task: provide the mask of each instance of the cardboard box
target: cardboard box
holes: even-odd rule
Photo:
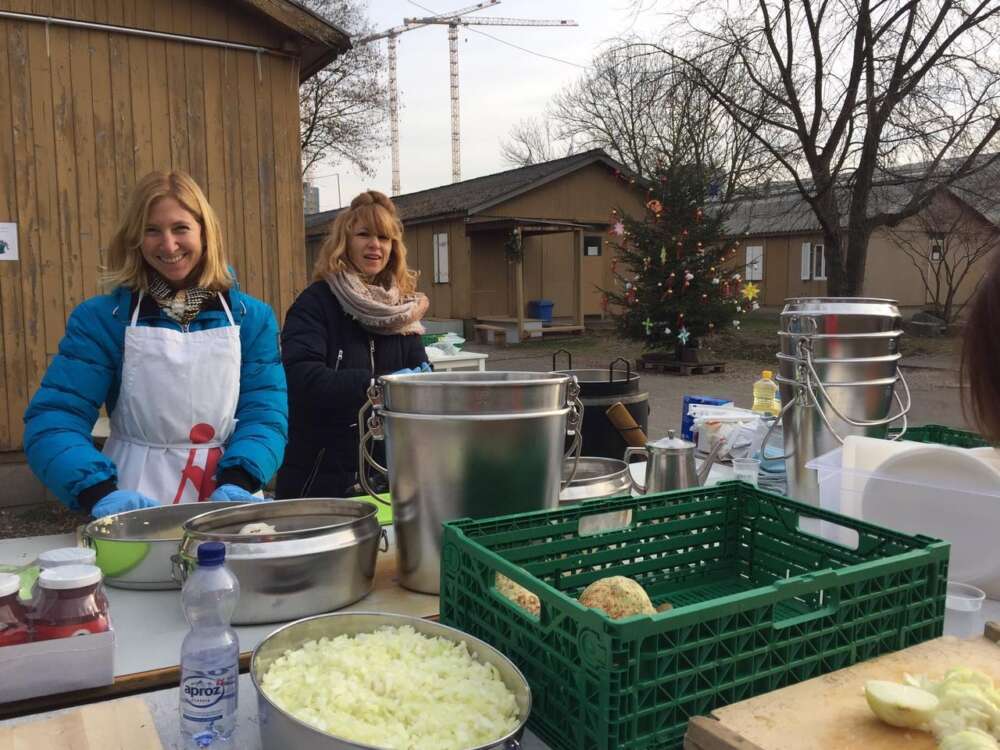
[[[114,629],[110,627],[106,632],[36,642],[20,645],[0,647],[0,703],[4,703],[63,692],[109,685],[114,682]]]

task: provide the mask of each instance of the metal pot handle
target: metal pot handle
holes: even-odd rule
[[[181,586],[183,586],[186,581],[187,573],[187,568],[180,554],[176,553],[171,556],[171,572],[174,582]]]
[[[509,738],[504,744],[504,750],[519,750],[522,746],[520,740],[517,738]]]
[[[552,354],[552,370],[555,371],[558,369],[556,363],[556,359],[559,354],[565,354],[567,358],[568,364],[568,370],[573,370],[572,359],[572,354],[568,350],[564,349],[560,349]]]
[[[369,387],[367,393],[368,398],[359,411],[358,416],[359,444],[358,467],[359,481],[363,489],[376,501],[385,505],[392,505],[381,499],[370,485],[367,478],[367,467],[370,466],[388,477],[388,470],[375,460],[368,449],[368,440],[380,440],[384,438],[382,427],[382,420],[375,407],[381,405],[382,393],[379,383],[372,383]],[[365,414],[370,408],[372,412],[366,419]]]
[[[777,460],[785,460],[793,457],[795,453],[790,453],[775,457],[765,457],[765,449],[772,434],[777,424],[781,423],[785,414],[796,401],[799,397],[799,392],[797,389],[795,394],[787,403],[783,405],[781,410],[769,426],[761,443],[761,462]]]
[[[631,366],[629,360],[622,357],[618,357],[609,364],[609,383],[614,383],[614,365],[619,362],[623,362],[626,366],[626,377],[625,382],[628,383],[631,379]]]
[[[567,390],[567,394],[570,401],[570,411],[567,417],[567,433],[574,435],[571,445],[563,459],[573,458],[572,467],[568,477],[561,484],[562,489],[568,487],[575,477],[577,471],[582,448],[582,430],[584,414],[584,406],[579,397],[580,389],[575,376],[573,376]]]
[[[648,450],[644,447],[627,447],[624,456],[624,460],[627,466],[631,463],[630,458],[635,455],[641,455],[645,457],[647,462],[650,460]],[[633,476],[629,467],[629,478],[631,488],[642,494],[646,494],[646,486],[636,481]]]

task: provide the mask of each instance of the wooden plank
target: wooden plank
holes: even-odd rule
[[[85,298],[80,231],[79,187],[76,162],[75,105],[77,94],[72,88],[71,37],[85,38],[87,33],[72,29],[52,27],[49,34],[50,65],[52,70],[51,91],[53,103],[55,158],[55,172],[58,200],[57,216],[60,230],[62,290],[65,317]],[[73,0],[57,0],[53,5],[53,13],[61,16],[72,15]]]
[[[96,176],[97,180],[98,242],[99,265],[103,267],[106,262],[106,251],[118,222],[118,182],[115,152],[115,134],[111,92],[110,35],[105,32],[90,32],[90,70],[93,105],[93,124]],[[94,12],[96,19],[101,20],[108,18],[107,0],[94,0]]]
[[[186,79],[187,112],[188,118],[187,127],[190,163],[189,172],[203,189],[207,186],[208,172],[206,146],[205,113],[205,92],[203,47],[185,43],[184,48],[184,60]],[[201,36],[204,30],[192,25],[192,12],[189,5],[185,20],[187,24],[186,30],[179,33]],[[175,24],[179,20],[175,9]]]
[[[84,299],[99,291],[98,275],[100,264],[100,225],[98,202],[99,186],[95,156],[94,115],[90,49],[92,33],[81,30],[70,35],[71,84],[73,93],[73,107],[78,211],[80,263]],[[77,17],[92,20],[94,11],[93,0],[76,0],[75,7]]]
[[[125,208],[136,181],[135,160],[135,148],[130,94],[131,88],[130,76],[129,36],[112,32],[109,36],[109,53],[112,109],[115,144],[114,154],[116,167],[116,191],[118,204],[120,211]],[[111,23],[119,24],[124,23],[124,7],[123,0],[111,0],[108,4],[108,15]]]
[[[719,721],[705,717],[694,717],[689,720],[683,746],[684,750],[763,750],[759,746],[744,739],[731,730],[722,725]]]
[[[36,219],[39,237],[43,338],[46,355],[55,355],[65,325],[61,265],[61,241],[58,222],[58,186],[56,178],[55,134],[53,124],[52,73],[45,27],[39,24],[31,24],[27,31],[29,58],[28,73],[34,144],[33,157],[36,180],[35,198],[37,209]],[[42,372],[32,373],[39,382]]]
[[[153,46],[163,47],[157,40],[134,37],[128,37],[130,77],[131,117],[134,147],[134,172],[136,182],[153,170],[156,163],[153,140],[153,129],[159,126],[153,119],[151,107],[151,98],[162,99],[162,89],[152,87],[149,74],[149,62]],[[128,0],[129,5],[127,9],[131,25],[137,27],[150,27],[153,22],[153,9],[144,3],[136,3],[132,0]]]
[[[147,68],[149,90],[157,94],[149,98],[150,134],[153,170],[169,171],[172,163],[172,150],[167,63],[166,42],[152,39],[146,44]],[[170,4],[156,1],[151,9],[151,25],[157,30],[169,30],[171,22]]]
[[[650,360],[638,358],[635,365],[637,370],[646,370],[663,373],[681,374],[685,376],[693,374],[708,374],[718,372],[725,372],[726,363],[720,362],[703,363],[699,362],[683,362],[675,360]]]
[[[0,353],[4,362],[0,366],[0,403],[6,410],[0,421],[0,451],[10,451],[19,448],[21,431],[18,426],[27,403],[24,373],[25,358],[24,335],[24,320],[21,309],[20,262],[0,262]],[[0,180],[0,222],[16,221],[18,217],[16,212],[17,198],[15,186],[14,121],[11,105],[9,74],[0,76],[0,175],[7,175],[8,179]],[[13,24],[0,20],[0,69],[10,71],[12,67],[8,54],[7,33]],[[25,250],[22,239],[20,251],[23,257]],[[25,228],[19,223],[19,235]]]
[[[226,241],[228,247],[227,256],[234,267],[241,284],[247,282],[244,277],[247,266],[244,233],[244,204],[242,198],[243,175],[240,148],[241,133],[240,126],[238,89],[239,85],[238,64],[239,53],[231,50],[223,50],[223,89],[226,93],[222,102],[223,129],[225,134],[225,196],[228,231]]]
[[[240,187],[243,204],[246,208],[243,224],[243,242],[246,264],[243,274],[242,286],[251,294],[259,297],[263,296],[263,284],[261,230],[259,211],[260,195],[257,170],[259,157],[256,127],[257,89],[257,69],[253,54],[239,53],[236,57],[238,73],[239,131],[239,149],[243,178]]]
[[[223,122],[223,100],[228,94],[223,87],[223,67],[225,63],[223,50],[206,47],[201,50],[204,73],[204,131],[205,135],[207,178],[204,187],[210,203],[218,216],[221,227],[224,248],[228,254],[231,239],[226,191],[225,146],[226,136]],[[213,10],[202,22],[205,35],[214,38],[225,38],[225,17],[216,6],[211,6]]]
[[[170,40],[166,45],[166,67],[168,86],[168,91],[171,167],[190,172],[190,159],[188,129],[185,60],[184,44]],[[190,4],[185,2],[172,3],[171,32],[183,34],[190,25]],[[187,21],[184,20],[184,9],[187,9]]]
[[[254,55],[254,66],[259,76],[255,79],[257,96],[256,117],[257,149],[257,172],[259,188],[259,216],[262,259],[262,299],[275,308],[279,306],[278,277],[282,260],[278,254],[276,233],[275,162],[273,115],[274,93],[271,74],[272,62]]]
[[[276,215],[278,268],[278,299],[275,303],[275,311],[280,324],[296,296],[306,284],[307,272],[305,267],[304,222],[302,203],[298,108],[298,64],[287,60],[271,63],[274,67],[272,82],[276,105],[273,109],[274,125],[274,150],[277,209]]]

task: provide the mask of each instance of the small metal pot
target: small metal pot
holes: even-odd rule
[[[96,563],[103,571],[105,584],[118,588],[156,590],[180,588],[172,575],[172,556],[176,554],[183,536],[183,524],[192,517],[214,510],[234,507],[242,504],[230,502],[203,502],[171,505],[124,512],[95,519],[82,528],[79,538],[81,543],[94,549],[97,557]]]
[[[575,475],[572,481],[560,491],[559,504],[569,504],[591,499],[616,497],[630,494],[631,484],[628,466],[623,460],[600,457],[580,457]],[[572,459],[567,459],[563,466],[563,479],[568,478],[572,469]]]
[[[285,621],[335,610],[363,598],[373,588],[377,554],[381,540],[387,550],[387,538],[376,518],[377,508],[365,501],[326,498],[310,498],[250,504],[196,516],[184,524],[184,537],[175,560],[174,574],[181,582],[196,564],[198,546],[205,541],[222,541],[226,547],[226,564],[240,582],[240,597],[232,619],[233,624],[253,624]],[[252,523],[265,523],[275,528],[275,534],[240,534],[241,528]]]
[[[269,750],[374,750],[369,746],[349,741],[314,728],[295,718],[272,702],[259,685],[264,675],[276,659],[307,641],[321,638],[371,632],[382,626],[409,626],[423,635],[441,637],[465,644],[472,656],[495,667],[506,686],[514,693],[519,711],[519,724],[511,733],[490,744],[466,750],[515,750],[520,747],[520,739],[531,710],[531,690],[524,676],[508,658],[488,644],[459,630],[429,620],[393,614],[353,612],[318,616],[291,623],[271,633],[253,651],[249,670],[258,698],[258,713],[262,750]]]

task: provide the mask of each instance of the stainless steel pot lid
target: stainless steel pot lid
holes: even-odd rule
[[[322,536],[373,522],[377,527],[377,509],[369,502],[335,498],[307,498],[247,504],[202,514],[189,519],[183,526],[184,533],[201,541],[210,540],[241,542],[272,540],[284,541]],[[274,529],[265,533],[241,533],[250,524],[266,524]]]
[[[573,480],[569,485],[572,486],[615,479],[628,471],[627,464],[622,460],[603,457],[585,457],[581,456],[578,461],[577,470]],[[568,478],[572,469],[573,459],[566,459],[563,464],[563,482]]]
[[[103,517],[89,522],[83,531],[86,535],[99,540],[128,541],[179,541],[183,535],[183,524],[191,518],[215,510],[235,508],[244,504],[233,502],[200,502],[163,506],[124,512]]]

